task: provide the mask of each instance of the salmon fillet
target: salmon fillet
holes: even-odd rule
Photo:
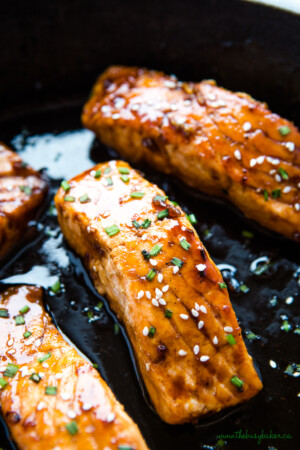
[[[109,388],[90,363],[78,354],[76,350],[67,343],[52,323],[50,317],[45,311],[42,304],[42,288],[31,286],[19,286],[10,288],[0,295],[0,327],[1,331],[0,350],[0,409],[14,440],[20,449],[25,450],[67,449],[94,450],[98,449],[125,450],[146,450],[147,447],[136,425],[125,412],[123,406],[118,402]]]
[[[0,259],[4,257],[11,248],[14,247],[26,229],[28,222],[34,218],[38,209],[41,205],[47,193],[47,183],[41,174],[22,162],[22,159],[3,144],[0,143]]]
[[[269,111],[266,104],[260,103],[244,93],[233,93],[219,87],[211,80],[198,83],[181,83],[175,77],[144,69],[121,67],[110,67],[97,81],[82,113],[83,126],[93,130],[102,142],[115,148],[122,156],[135,163],[144,162],[167,174],[174,174],[191,187],[212,195],[227,198],[249,218],[270,229],[300,242],[300,135],[298,129],[290,122]]]
[[[106,295],[114,312],[125,327],[136,356],[137,363],[155,408],[162,419],[171,424],[178,424],[195,420],[202,416],[242,402],[251,398],[263,388],[246,348],[220,272],[212,261],[191,224],[181,209],[169,202],[163,191],[143,178],[126,163],[121,161],[111,161],[77,176],[60,188],[55,198],[60,226],[69,244],[82,258],[99,293]]]

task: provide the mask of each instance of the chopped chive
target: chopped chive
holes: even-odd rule
[[[98,310],[102,309],[103,305],[103,302],[101,301],[97,303],[96,307]]]
[[[152,268],[148,273],[146,277],[148,281],[152,281],[154,278],[156,274],[156,270]]]
[[[232,334],[228,334],[227,336],[226,334],[226,337],[228,341],[229,344],[231,345],[235,345],[236,343],[236,341],[233,335]]]
[[[289,320],[284,320],[282,324],[281,329],[285,331],[285,332],[289,332],[291,329],[291,324],[287,321]]]
[[[9,313],[7,309],[1,308],[0,311],[0,318],[9,318]]]
[[[61,183],[61,187],[63,188],[65,192],[68,192],[70,190],[70,186],[68,182],[69,181],[62,181]]]
[[[250,288],[246,285],[243,283],[240,285],[240,291],[244,293],[248,293],[250,290]]]
[[[145,250],[142,250],[141,252],[144,258],[144,259],[149,260],[150,258],[150,253]]]
[[[18,325],[22,325],[25,324],[25,321],[23,316],[22,315],[18,315],[13,319],[15,319],[15,323],[18,327]]]
[[[48,208],[47,214],[50,216],[57,216],[57,211],[55,205],[50,205],[49,210]]]
[[[77,434],[79,430],[78,431],[78,427],[75,421],[72,421],[65,425],[65,426],[68,432],[72,435],[73,435]]]
[[[189,214],[191,215],[187,215],[188,219],[192,225],[196,224],[197,223],[197,219],[195,215],[193,214]]]
[[[107,186],[112,186],[113,185],[113,181],[111,177],[107,177],[106,180]]]
[[[171,262],[172,264],[179,267],[180,268],[182,267],[184,263],[179,258],[175,257],[171,260]]]
[[[149,219],[145,219],[141,225],[141,228],[145,228],[145,229],[149,227],[151,225],[151,221]]]
[[[278,129],[279,131],[279,133],[283,136],[284,136],[288,135],[291,131],[289,127],[287,126],[282,126]]]
[[[246,331],[245,333],[248,340],[250,341],[258,339],[260,339],[256,334],[250,331]]]
[[[117,323],[115,323],[114,326],[114,334],[117,335],[119,334],[120,328],[119,324]]]
[[[256,275],[260,276],[261,275],[269,269],[270,265],[270,263],[266,263],[268,262],[261,264],[257,265],[257,266],[253,273]]]
[[[103,173],[105,174],[109,174],[111,171],[111,167],[107,166],[109,167],[105,168]]]
[[[132,222],[135,227],[136,229],[137,227],[137,229],[141,227],[141,225],[139,224],[140,223],[135,220],[132,221]]]
[[[80,203],[86,203],[91,201],[91,200],[88,195],[89,194],[86,194],[82,195],[79,199]]]
[[[205,229],[203,233],[205,238],[208,239],[210,239],[213,235],[213,234],[209,229]]]
[[[24,305],[19,311],[20,314],[26,314],[30,309],[28,305]]]
[[[282,178],[282,179],[287,180],[289,179],[288,173],[282,168],[280,167],[278,170],[278,172]]]
[[[124,167],[120,167],[119,169],[119,173],[122,174],[129,174],[130,172],[130,170],[128,168]]]
[[[26,194],[27,195],[31,195],[32,191],[32,189],[28,186],[20,186],[20,190]]]
[[[45,389],[45,394],[47,395],[51,395],[55,396],[57,393],[57,387],[55,386],[47,386]]]
[[[133,447],[127,446],[128,445],[123,446],[125,445],[119,445],[117,450],[134,450]]]
[[[149,253],[150,257],[157,256],[160,251],[161,251],[162,247],[163,246],[159,244],[155,244],[154,246]]]
[[[243,388],[243,386],[244,382],[235,375],[230,379],[232,380],[230,380],[233,385],[239,390],[242,390]]]
[[[191,246],[190,242],[189,244],[185,239],[183,239],[180,241],[180,246],[181,244],[182,248],[188,251]]]
[[[75,201],[75,197],[68,195],[67,194],[64,198],[64,201],[69,202],[73,202]]]
[[[30,377],[29,376],[30,380],[31,380],[36,383],[39,383],[41,379],[40,375],[37,373],[32,373]]]
[[[157,214],[157,218],[160,220],[164,220],[163,219],[169,216],[169,210],[167,209],[165,209],[161,211]]]
[[[298,327],[297,326],[294,330],[294,333],[298,335],[300,335],[300,328]]]
[[[87,310],[87,316],[89,320],[92,320],[94,318],[94,314],[93,311],[89,310]]]
[[[156,195],[153,199],[154,203],[156,201],[164,201],[168,199],[168,196]]]
[[[171,201],[170,199],[170,203],[174,204],[172,205],[176,207],[177,205],[178,207],[178,202],[174,201]]]
[[[165,317],[170,318],[172,317],[173,313],[171,310],[167,309],[165,311]]]
[[[128,183],[129,181],[129,177],[127,175],[123,175],[119,178],[125,183]]]
[[[93,368],[98,369],[98,364],[96,363],[94,363],[92,364]]]
[[[32,332],[28,331],[27,331],[23,334],[24,338],[29,338],[32,334]]]
[[[8,363],[6,368],[4,374],[5,377],[9,377],[13,378],[16,374],[18,372],[19,366],[12,363]]]
[[[55,294],[57,294],[61,289],[61,284],[59,280],[57,280],[50,288],[51,291]]]
[[[99,169],[95,172],[94,177],[95,178],[97,179],[101,177],[101,170]]]
[[[277,190],[273,190],[272,193],[272,198],[275,199],[279,198],[281,195],[281,190],[279,189],[275,189]]]
[[[148,337],[152,338],[153,337],[154,337],[156,330],[156,328],[152,326],[150,327],[149,328]]]
[[[0,378],[0,388],[2,389],[6,387],[8,383],[8,382],[1,377]]]
[[[42,363],[47,360],[51,357],[51,352],[49,352],[47,353],[41,357],[36,360],[40,363]]]
[[[245,230],[242,231],[242,236],[246,238],[252,239],[254,236],[254,234],[252,232]]]
[[[220,288],[223,289],[227,288],[227,284],[224,282],[220,282],[218,283]]]
[[[263,192],[264,197],[265,201],[268,201],[269,196],[267,190],[264,189]]]
[[[138,198],[136,199],[144,198],[142,197],[146,194],[142,192],[135,191],[135,192],[130,193],[130,196],[133,198]]]
[[[111,237],[119,233],[120,231],[120,230],[117,225],[113,224],[115,225],[110,226],[106,228],[105,227],[105,231],[109,236],[110,237]]]

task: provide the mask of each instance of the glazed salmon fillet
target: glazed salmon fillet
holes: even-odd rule
[[[63,184],[55,198],[59,222],[64,235],[70,245],[82,258],[99,293],[107,296],[111,307],[125,327],[134,351],[138,365],[154,406],[162,419],[171,424],[179,424],[196,420],[202,416],[248,400],[262,389],[262,385],[245,346],[222,276],[199,239],[195,230],[181,209],[171,203],[160,189],[143,178],[124,161],[111,161],[101,164]]]
[[[41,288],[33,286],[19,286],[10,288],[0,295],[0,327],[1,331],[0,348],[0,409],[9,429],[13,439],[19,448],[23,450],[55,449],[114,450],[146,450],[147,447],[136,425],[125,412],[123,407],[116,399],[110,389],[89,362],[79,355],[77,351],[67,343],[51,321],[50,317],[43,308]]]
[[[47,183],[41,174],[22,162],[22,159],[3,144],[0,143],[0,259],[4,257],[11,248],[14,247],[26,229],[28,222],[34,218],[47,193]]]
[[[217,86],[214,82],[186,83],[179,82],[175,77],[144,69],[121,67],[110,67],[97,81],[82,113],[83,126],[93,130],[102,142],[116,149],[122,156],[135,163],[144,162],[167,174],[174,174],[191,187],[212,195],[227,198],[249,218],[270,229],[300,242],[300,135],[298,129],[290,122],[269,111],[266,104],[257,101],[243,93],[233,93]]]

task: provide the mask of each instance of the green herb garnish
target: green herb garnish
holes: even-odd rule
[[[27,338],[25,339],[29,338],[32,334],[32,332],[28,331],[27,331],[23,334],[24,338]]]
[[[113,181],[111,177],[107,177],[106,180],[107,186],[112,186],[113,185]]]
[[[154,278],[156,274],[156,270],[152,268],[148,273],[146,277],[148,281],[152,281]]]
[[[79,199],[80,203],[86,203],[91,201],[91,200],[88,195],[89,194],[86,194],[82,195]]]
[[[265,201],[268,201],[269,196],[267,190],[263,190],[263,193]]]
[[[53,386],[47,386],[45,389],[45,394],[47,395],[51,395],[53,396],[57,395],[57,387]]]
[[[5,377],[9,377],[13,378],[15,376],[19,369],[19,366],[12,363],[8,363],[6,368],[4,374]]]
[[[101,170],[99,169],[95,172],[94,177],[95,178],[97,179],[101,177]]]
[[[130,193],[130,197],[138,199],[144,198],[142,197],[146,194],[144,192],[140,192],[137,191]]]
[[[72,435],[73,435],[77,434],[79,430],[78,431],[78,427],[75,421],[72,421],[65,425],[65,426],[68,432]]]
[[[106,228],[105,227],[105,231],[109,236],[110,237],[111,237],[119,233],[120,231],[120,230],[117,225],[113,224],[115,225],[110,226]]]
[[[40,363],[42,363],[47,360],[51,357],[51,352],[49,352],[47,353],[41,357],[36,360]]]
[[[242,231],[242,236],[246,238],[252,239],[254,236],[254,234],[252,232],[245,230]]]
[[[156,330],[156,328],[152,326],[149,328],[148,337],[152,338],[153,337],[154,337]]]
[[[30,377],[29,376],[30,380],[31,380],[36,383],[39,383],[41,379],[40,375],[37,373],[32,373]]]
[[[243,386],[244,382],[235,375],[230,379],[232,380],[230,380],[233,385],[239,390],[242,390],[243,388]]]
[[[119,173],[122,174],[129,174],[130,172],[130,170],[128,168],[124,167],[120,167],[119,169]]]
[[[141,225],[139,224],[140,223],[135,220],[132,221],[132,222],[135,227],[136,229],[137,227],[137,229],[141,227]]]
[[[165,317],[170,318],[172,318],[173,312],[171,310],[167,309],[165,311]]]
[[[246,285],[243,283],[240,285],[240,291],[244,293],[248,293],[250,290],[250,288]]]
[[[153,248],[151,249],[149,253],[150,257],[152,257],[157,256],[160,251],[161,251],[162,247],[162,245],[160,244],[155,244]]]
[[[224,282],[220,282],[218,283],[220,288],[223,289],[227,288],[227,284]]]
[[[146,229],[147,228],[151,225],[151,221],[149,219],[145,219],[141,225],[141,229],[142,228]]]
[[[168,196],[156,195],[153,199],[154,203],[156,201],[166,201],[168,198]]]
[[[233,335],[232,334],[228,334],[227,336],[226,334],[226,337],[228,341],[229,344],[231,345],[235,345],[236,343],[236,341]]]
[[[165,209],[161,211],[157,214],[157,218],[160,220],[164,220],[163,219],[169,216],[169,210],[167,209]]]
[[[184,239],[183,238],[180,242],[180,244],[184,250],[185,249],[187,252],[191,246],[191,244],[190,244]]]
[[[15,323],[18,327],[18,325],[22,325],[25,324],[25,321],[23,316],[22,315],[18,315],[13,319],[15,319]]]
[[[19,311],[20,314],[26,314],[30,309],[28,305],[26,305],[22,307]]]
[[[187,215],[187,217],[191,224],[193,225],[197,223],[197,219],[195,215],[193,214],[189,214],[191,215]]]
[[[28,186],[20,186],[20,190],[26,194],[27,195],[31,195],[32,191],[32,189]]]
[[[63,188],[65,192],[68,192],[70,190],[70,186],[68,182],[69,181],[62,181],[61,183],[61,187]]]
[[[279,198],[281,195],[281,190],[279,189],[275,189],[277,190],[273,190],[272,193],[272,198],[275,199]]]
[[[57,280],[50,288],[51,291],[55,294],[57,294],[61,289],[61,284],[59,280]]]
[[[0,378],[0,388],[2,389],[6,387],[8,383],[8,382],[1,377]]]
[[[179,267],[180,268],[182,267],[184,263],[179,258],[175,257],[171,260],[171,262],[172,264]]]
[[[288,173],[282,168],[280,167],[278,170],[278,172],[282,178],[282,179],[287,180],[289,179]]]
[[[103,173],[105,174],[109,174],[111,171],[111,167],[107,166],[109,167],[105,168]]]
[[[0,311],[0,318],[9,318],[9,313],[7,309],[1,308]]]
[[[287,126],[282,126],[278,129],[279,131],[279,133],[283,136],[284,136],[288,135],[291,131],[289,127]]]
[[[68,195],[64,197],[64,201],[69,202],[73,202],[75,201],[75,197]]]
[[[129,181],[129,177],[127,175],[123,175],[119,178],[125,183],[128,183]]]
[[[120,328],[119,324],[117,323],[115,323],[114,326],[114,334],[117,335],[119,334]]]

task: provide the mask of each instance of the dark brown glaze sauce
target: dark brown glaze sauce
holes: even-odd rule
[[[58,228],[56,217],[46,212],[38,223],[32,240],[1,269],[0,278],[7,283],[31,283],[42,284],[46,289],[46,301],[59,327],[94,363],[98,364],[100,372],[118,398],[125,406],[127,411],[138,424],[152,450],[168,449],[172,450],[214,448],[220,434],[230,434],[238,431],[260,433],[262,429],[266,432],[289,433],[295,437],[291,440],[264,440],[260,446],[253,440],[227,439],[226,449],[236,450],[275,447],[289,449],[296,445],[297,428],[295,413],[300,400],[297,396],[300,391],[297,377],[283,373],[290,363],[299,363],[296,350],[300,337],[295,331],[300,322],[297,307],[299,300],[300,257],[297,245],[263,230],[244,219],[230,206],[194,193],[172,177],[163,176],[145,167],[138,167],[145,173],[145,177],[166,191],[171,200],[176,200],[187,212],[196,214],[199,223],[195,227],[215,263],[219,265],[230,290],[231,300],[241,326],[247,347],[262,374],[264,389],[256,398],[239,408],[210,418],[198,425],[172,426],[163,423],[145,401],[132,362],[132,355],[122,331],[118,333],[113,315],[107,308],[106,302],[95,291],[80,261],[66,245]],[[62,178],[69,178],[99,162],[119,157],[114,151],[105,149],[99,142],[95,141],[89,132],[81,130],[79,119],[80,107],[69,110],[59,110],[25,118],[6,124],[3,141],[19,150],[22,157],[37,170],[48,166],[47,172],[51,179],[51,194],[55,193]],[[59,276],[62,287],[61,291],[54,296],[49,289]],[[3,427],[0,437],[1,446],[9,450],[10,446]],[[250,340],[245,336],[250,331],[257,335],[258,339]],[[251,289],[247,294],[239,290],[242,283]],[[255,275],[249,267],[261,269],[262,275]],[[243,237],[243,231],[253,232],[253,238]],[[270,360],[276,362],[276,368],[271,367]],[[162,357],[163,349],[159,349],[158,358]],[[266,260],[271,262],[263,272]],[[292,304],[285,301],[293,296]]]

